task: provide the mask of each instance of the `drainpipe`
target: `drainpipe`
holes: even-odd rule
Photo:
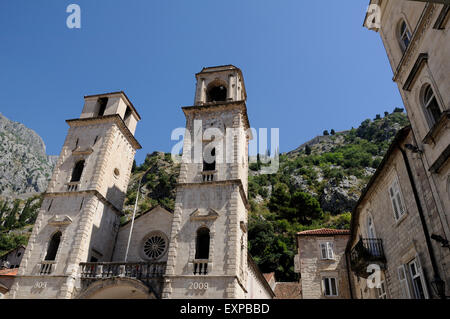
[[[351,276],[349,266],[350,268],[350,257],[347,251],[347,250],[345,251],[346,265],[347,275],[349,287],[350,297],[350,299],[354,299],[353,295],[352,284]]]
[[[425,237],[426,243],[432,266],[434,275],[434,281],[442,281],[439,275],[439,272],[432,245],[431,242],[429,233],[427,225],[425,219],[422,206],[420,201],[414,179],[409,161],[405,150],[399,145],[399,150],[401,151],[407,171],[410,182],[413,192],[420,219]],[[442,299],[446,299],[445,294],[438,296]]]

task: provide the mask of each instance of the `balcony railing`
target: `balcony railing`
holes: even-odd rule
[[[367,267],[371,264],[377,264],[383,267],[386,262],[383,247],[382,240],[374,238],[361,238],[356,245],[352,248],[350,257],[351,261],[351,269],[359,276],[365,278],[371,274],[367,271]]]
[[[54,261],[42,261],[39,265],[39,274],[42,275],[51,275],[53,272],[55,268],[56,262]]]
[[[213,170],[215,171],[203,171],[202,174],[203,182],[212,181],[214,180],[214,175],[217,171]]]
[[[155,262],[151,263],[141,262],[132,263],[118,262],[91,262],[87,263],[80,263],[81,269],[81,279],[94,279],[118,277],[125,277],[143,280],[154,278],[159,278],[163,276],[165,272],[166,262]]]
[[[193,271],[194,275],[206,275],[208,272],[208,260],[206,259],[194,259],[193,264],[194,268]]]

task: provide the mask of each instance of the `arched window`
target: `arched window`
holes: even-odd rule
[[[215,156],[216,156],[215,152],[215,148],[213,148],[210,154],[206,154],[204,155],[203,166],[203,171],[214,171],[216,166],[216,161]],[[205,150],[205,153],[207,153],[207,150]]]
[[[411,34],[405,21],[403,20],[402,20],[399,26],[399,39],[402,52],[405,52],[411,40]]]
[[[210,237],[210,233],[209,229],[205,227],[200,227],[197,232],[196,245],[196,250],[195,259],[209,259],[209,253]]]
[[[435,95],[432,88],[430,84],[426,84],[424,88],[423,87],[422,103],[426,113],[426,116],[429,122],[430,126],[433,126],[440,118],[442,113]]]
[[[85,161],[83,160],[81,160],[76,163],[74,168],[72,172],[72,175],[71,182],[76,182],[80,181],[81,177],[84,167]]]
[[[52,236],[47,249],[47,253],[45,259],[45,260],[50,261],[54,261],[58,250],[61,238],[62,233],[59,231]]]
[[[227,95],[227,88],[223,85],[215,85],[208,89],[207,94],[207,102],[222,101],[226,101]]]

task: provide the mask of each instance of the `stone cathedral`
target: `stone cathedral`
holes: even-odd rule
[[[120,218],[136,150],[142,148],[134,135],[140,116],[124,92],[118,92],[87,96],[80,118],[68,120],[69,130],[46,193],[16,278],[8,298],[137,298],[274,298],[273,290],[247,253],[248,173],[248,144],[251,137],[246,106],[246,91],[241,70],[231,65],[205,68],[197,76],[194,106],[181,107],[186,117],[186,129],[174,211],[170,212],[159,206],[141,214],[133,221],[120,226]]]

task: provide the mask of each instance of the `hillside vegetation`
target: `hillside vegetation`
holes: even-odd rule
[[[249,214],[249,251],[263,272],[275,271],[278,281],[297,280],[293,267],[293,260],[296,250],[295,233],[303,230],[322,227],[345,229],[349,227],[351,212],[363,189],[381,161],[392,139],[398,130],[409,124],[407,118],[402,109],[396,108],[393,113],[385,112],[384,116],[377,115],[374,119],[367,119],[357,128],[337,133],[332,129],[303,144],[291,152],[280,154],[280,168],[276,174],[262,175],[258,173],[261,162],[252,163],[249,168],[249,200],[251,207]],[[141,165],[134,164],[125,202],[122,223],[131,218],[136,198],[139,180],[143,179],[138,204],[138,215],[158,204],[173,211],[175,198],[175,190],[179,169],[172,161],[170,154],[159,152],[150,153]],[[42,198],[37,195],[27,200],[0,200],[0,253],[27,241]]]

